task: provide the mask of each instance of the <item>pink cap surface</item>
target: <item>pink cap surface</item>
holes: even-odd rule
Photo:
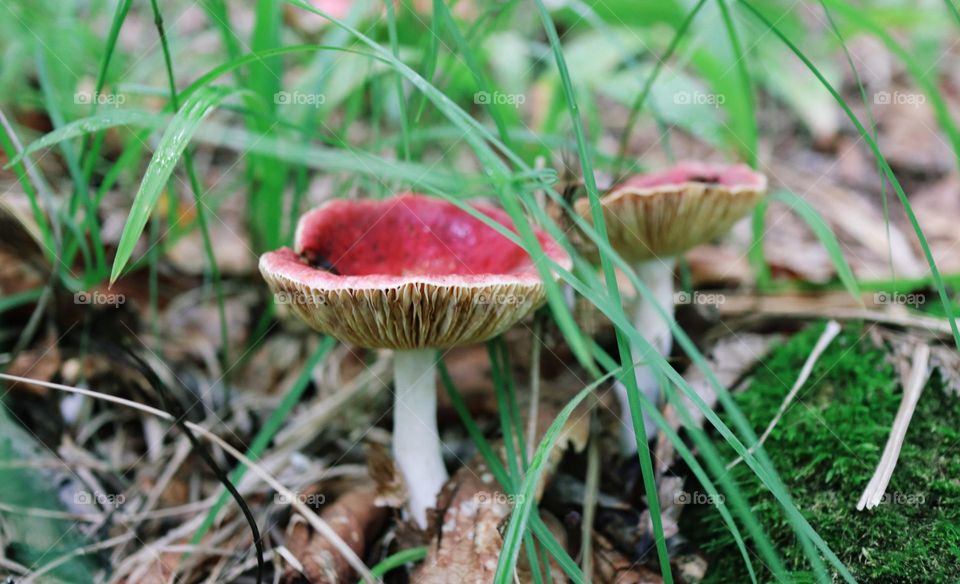
[[[623,188],[642,189],[655,189],[670,186],[681,186],[688,183],[700,183],[717,185],[731,189],[739,189],[750,188],[761,190],[766,189],[766,178],[744,164],[728,165],[690,161],[680,163],[666,170],[636,175],[628,179],[613,190],[615,191]]]
[[[543,283],[531,257],[522,248],[454,204],[436,198],[407,194],[380,201],[334,200],[305,214],[300,220],[295,239],[296,251],[285,248],[262,255],[259,268],[281,302],[287,304],[314,329],[365,347],[405,349],[430,347],[441,348],[479,341],[499,334],[544,301]],[[565,267],[571,264],[565,252],[543,232],[537,231],[537,237],[546,254]],[[482,204],[473,208],[510,229],[512,222],[504,211]]]
[[[744,165],[727,165],[697,162],[683,162],[666,170],[633,176],[614,188],[600,200],[611,245],[628,260],[639,261],[678,255],[693,247],[721,236],[738,220],[748,213],[763,196],[767,188],[767,178]],[[579,199],[576,204],[577,212],[587,219],[592,218],[588,199]]]

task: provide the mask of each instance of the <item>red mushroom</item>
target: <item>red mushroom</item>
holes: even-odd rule
[[[600,200],[610,243],[625,260],[634,262],[637,274],[672,319],[674,307],[673,274],[677,256],[691,248],[721,236],[738,220],[748,213],[763,196],[767,187],[767,178],[746,166],[685,162],[664,171],[634,176],[612,190]],[[664,356],[670,352],[672,341],[669,322],[660,317],[651,303],[640,299],[634,309],[633,322],[638,331]],[[660,389],[649,367],[636,367],[638,388],[653,401],[657,400]],[[618,383],[618,394],[623,410],[623,444],[630,450],[636,446],[630,419],[625,387]],[[577,212],[590,219],[589,202],[581,198],[577,203]],[[652,437],[653,427],[650,419],[646,418],[647,437]]]
[[[393,453],[408,488],[410,513],[422,528],[426,525],[426,509],[434,505],[437,494],[447,478],[436,421],[435,350],[483,341],[500,334],[545,301],[544,285],[528,252],[486,224],[450,202],[411,193],[382,201],[332,201],[303,215],[298,225],[294,250],[285,248],[262,255],[259,269],[280,302],[289,303],[294,312],[314,329],[362,347],[393,349],[395,392]],[[571,262],[565,251],[539,230],[536,235],[546,255],[567,268]],[[503,225],[512,225],[508,215],[493,207],[477,205],[473,208]]]

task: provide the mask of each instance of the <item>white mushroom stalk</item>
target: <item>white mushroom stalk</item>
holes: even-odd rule
[[[662,357],[668,357],[672,347],[672,335],[670,326],[674,318],[674,282],[673,277],[676,260],[671,258],[658,258],[641,262],[634,267],[638,277],[650,291],[652,298],[666,314],[666,320],[660,313],[652,301],[638,296],[632,310],[632,323],[636,329],[653,347]],[[635,345],[632,350],[637,388],[649,401],[656,404],[661,394],[659,381],[650,366],[643,363],[643,356]],[[636,450],[635,430],[632,423],[626,386],[621,382],[616,382],[615,389],[623,416],[621,428],[621,441],[623,449],[627,452]],[[657,431],[651,416],[644,412],[644,423],[646,438],[651,439]]]
[[[408,488],[410,514],[420,527],[425,527],[427,509],[434,506],[438,494],[448,478],[442,455],[442,449],[437,422],[436,367],[436,351],[428,349],[400,350],[394,352],[394,378],[395,392],[393,418],[393,456]]]

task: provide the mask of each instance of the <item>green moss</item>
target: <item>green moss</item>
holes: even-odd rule
[[[847,327],[821,357],[808,381],[766,442],[766,450],[801,511],[860,582],[953,582],[960,579],[960,398],[945,394],[936,376],[928,385],[914,415],[884,502],[873,511],[857,512],[856,504],[876,467],[902,396],[897,377],[883,350],[864,338],[862,327]],[[748,390],[735,397],[758,435],[774,416],[821,333],[823,325],[808,329],[774,352],[758,370]],[[797,581],[811,581],[810,566],[778,505],[745,465],[740,463],[731,472]],[[730,535],[711,507],[694,507],[685,519],[684,532],[710,557],[709,582],[749,582],[748,576]],[[723,454],[733,459],[732,449],[725,447]]]

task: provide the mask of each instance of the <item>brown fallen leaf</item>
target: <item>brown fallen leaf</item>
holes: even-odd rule
[[[495,573],[502,544],[502,539],[499,529],[501,523],[509,517],[513,507],[514,500],[499,489],[493,475],[481,458],[477,457],[470,464],[459,469],[448,482],[440,496],[440,508],[445,510],[442,517],[438,538],[432,542],[427,557],[415,574],[414,581],[423,584],[453,582],[492,582]]]
[[[960,214],[960,177],[955,173],[916,193],[911,200],[916,215],[939,269],[944,273],[955,273],[960,271],[960,232],[957,228],[957,218]]]
[[[11,375],[46,381],[50,381],[59,372],[62,362],[61,356],[56,337],[52,334],[48,334],[44,339],[33,348],[21,352],[9,365],[6,372]],[[46,395],[46,388],[34,385],[20,384],[12,384],[10,388],[21,391],[26,391],[40,395]]]
[[[659,574],[628,558],[617,549],[611,542],[601,535],[595,532],[593,536],[593,548],[595,572],[595,581],[600,583],[617,584],[662,584],[663,580]]]
[[[746,252],[738,246],[730,244],[697,246],[685,254],[685,258],[689,265],[691,274],[691,280],[694,287],[713,286],[720,286],[729,288],[752,284],[753,280],[753,275]]]
[[[381,530],[387,516],[387,509],[376,504],[377,493],[371,486],[346,493],[324,508],[320,515],[359,557],[364,555],[368,541]],[[311,583],[335,584],[342,582],[354,582],[356,577],[347,561],[326,538],[313,532],[306,520],[295,514],[288,525],[286,547],[301,564],[303,569],[302,575]],[[294,582],[301,576],[301,572],[289,565],[284,574],[284,582]]]
[[[500,528],[518,501],[501,490],[487,464],[478,453],[471,462],[457,471],[444,487],[437,504],[441,514],[437,521],[440,530],[431,540],[426,558],[414,575],[413,581],[419,584],[458,582],[491,582],[496,569],[503,541]],[[535,496],[539,499],[548,478],[569,446],[582,451],[589,437],[589,416],[585,415],[586,407],[582,405],[569,419],[549,457],[543,477]],[[554,388],[542,398],[538,419],[538,441],[563,407],[562,398]],[[506,460],[502,443],[493,446],[501,460]],[[521,404],[521,411],[525,413],[526,409]]]
[[[376,487],[376,505],[398,509],[402,509],[407,501],[408,493],[403,478],[396,466],[390,453],[386,447],[377,443],[371,442],[366,445],[368,471]]]
[[[774,164],[772,172],[785,187],[800,195],[816,209],[838,237],[846,259],[857,276],[867,279],[889,278],[891,260],[895,271],[900,277],[913,278],[922,276],[926,271],[925,265],[911,245],[912,238],[908,238],[900,228],[895,216],[891,218],[888,231],[878,197],[841,186],[830,177],[799,169],[792,165]],[[798,254],[797,249],[788,249],[791,253]],[[836,271],[831,261],[831,273]]]
[[[898,170],[917,174],[938,175],[950,169],[954,162],[953,155],[945,135],[941,129],[932,105],[921,90],[900,85],[895,85],[875,94],[875,111],[879,125],[878,143],[891,166]]]

